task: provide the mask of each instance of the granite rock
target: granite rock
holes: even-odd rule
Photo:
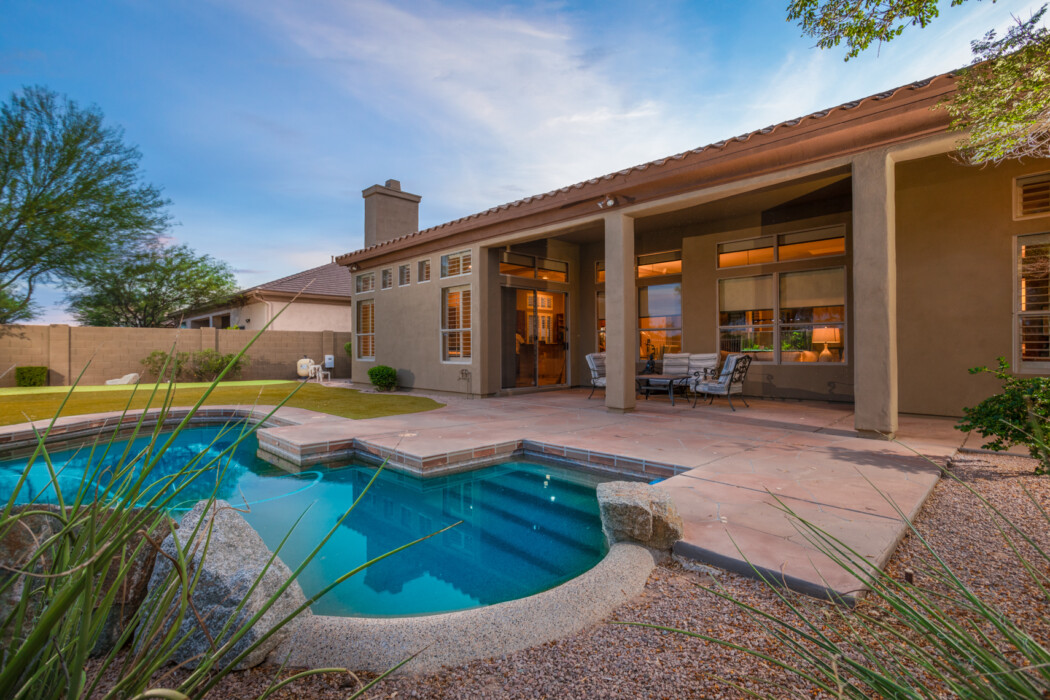
[[[598,484],[597,495],[604,533],[610,544],[618,542],[636,542],[658,550],[670,549],[677,540],[681,539],[683,532],[683,522],[669,494],[660,488],[639,482],[616,481]]]
[[[265,603],[291,575],[290,569],[276,556],[264,575],[263,570],[272,555],[257,532],[226,502],[218,499],[205,517],[206,501],[202,501],[183,517],[177,532],[191,570],[200,576],[191,598],[216,646],[220,646],[262,608]],[[299,583],[294,580],[253,626],[220,661],[224,665],[245,650],[306,601]],[[189,611],[182,621],[178,635],[191,635],[174,653],[172,661],[194,669],[199,663],[199,656],[209,650],[210,642],[193,612]],[[236,669],[250,668],[261,663],[272,650],[294,633],[294,629],[310,612],[307,607],[297,618],[278,630],[237,664]],[[159,556],[149,586],[149,596],[158,594],[172,570],[172,563],[165,557]],[[173,535],[166,538],[162,545],[163,552],[175,557],[176,543]],[[236,619],[225,636],[219,636],[224,625],[236,613]],[[139,629],[139,637],[145,637],[145,626],[153,621],[145,615]],[[210,521],[212,531],[206,554],[204,545]],[[202,517],[206,518],[194,537],[194,530]],[[249,595],[249,589],[261,575],[259,584]],[[240,613],[235,609],[248,596]],[[189,537],[196,538],[187,545]]]

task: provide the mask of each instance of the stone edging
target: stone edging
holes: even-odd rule
[[[595,567],[570,581],[535,595],[494,605],[456,612],[414,617],[382,618],[310,616],[297,625],[294,635],[271,654],[270,660],[298,668],[342,667],[381,673],[417,652],[418,656],[400,669],[399,673],[419,674],[432,672],[444,666],[461,664],[473,660],[498,656],[566,637],[606,618],[613,610],[641,593],[655,564],[652,552],[643,546],[617,542]]]

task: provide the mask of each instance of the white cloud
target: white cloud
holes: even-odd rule
[[[406,187],[424,195],[424,227],[428,203],[459,216],[754,130],[953,69],[970,62],[969,41],[1008,23],[1010,10],[1025,16],[1038,2],[1005,8],[1006,3],[970,3],[960,8],[944,7],[943,16],[927,29],[910,28],[902,38],[843,63],[844,50],[819,51],[795,32],[717,37],[705,45],[676,43],[660,34],[675,17],[651,25],[609,12],[601,17],[554,4],[512,9],[496,6],[465,7],[427,2],[401,4],[380,0],[297,2],[290,0],[232,0],[257,17],[341,93],[372,111],[408,134],[423,134],[410,161],[404,159],[404,143],[389,143],[389,153],[420,166]],[[726,45],[749,58],[745,65],[722,65]],[[336,160],[324,164],[333,181],[342,164]],[[601,23],[606,39],[599,38],[589,19]],[[705,27],[695,25],[693,35],[703,35]]]
[[[390,118],[434,134],[435,146],[460,152],[464,160],[447,164],[455,177],[436,177],[426,196],[464,207],[464,213],[501,202],[500,197],[512,193],[513,198],[554,188],[667,154],[676,142],[666,104],[649,94],[632,94],[628,82],[613,74],[600,51],[588,51],[584,38],[566,19],[552,12],[528,19],[500,9],[464,10],[423,3],[409,10],[376,0],[350,3],[324,2],[307,5],[276,0],[266,7],[272,25],[310,57],[330,69],[339,87]]]

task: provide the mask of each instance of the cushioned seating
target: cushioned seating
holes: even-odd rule
[[[696,387],[700,382],[714,379],[717,375],[718,366],[721,359],[720,353],[695,353],[689,355],[688,373],[692,376],[689,382],[689,390],[696,393]]]
[[[585,358],[591,373],[591,382],[592,390],[587,399],[591,398],[596,388],[606,388],[606,356],[604,352],[596,353],[587,354]]]
[[[710,404],[715,396],[726,396],[731,409],[735,411],[731,398],[733,394],[740,395],[745,405],[749,407],[742,395],[742,384],[752,360],[749,355],[736,353],[727,355],[717,379],[697,382],[694,389],[695,395],[693,407],[702,393],[709,398]]]

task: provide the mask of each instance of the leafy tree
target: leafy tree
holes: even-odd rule
[[[170,323],[169,317],[180,309],[198,306],[224,300],[236,291],[235,279],[228,265],[207,255],[198,255],[187,246],[162,247],[155,245],[136,251],[130,251],[114,262],[105,262],[81,273],[83,285],[69,294],[69,310],[81,324],[95,326],[159,327]]]
[[[50,282],[73,283],[87,267],[101,259],[155,239],[170,224],[165,201],[157,189],[140,181],[138,149],[125,144],[121,128],[105,125],[97,107],[84,108],[44,87],[26,87],[0,106],[0,324],[29,319],[34,315],[32,296],[36,285]]]
[[[963,159],[973,164],[992,163],[1025,157],[1050,158],[1050,32],[1041,24],[1048,5],[1044,5],[1027,20],[1017,18],[1013,27],[1000,39],[993,30],[971,44],[974,55],[972,66],[960,69],[955,97],[944,105],[952,119],[951,129],[966,133],[959,150]],[[788,21],[798,21],[803,33],[816,38],[821,49],[834,48],[844,41],[847,47],[846,60],[857,56],[874,42],[879,44],[896,39],[909,26],[925,27],[939,15],[938,0],[789,0]],[[968,0],[951,0],[951,7],[960,5]]]

